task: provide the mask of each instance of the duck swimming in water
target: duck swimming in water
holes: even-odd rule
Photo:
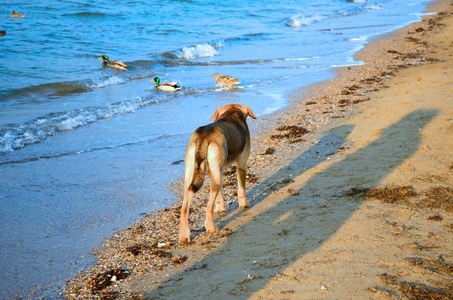
[[[163,91],[170,92],[174,92],[180,90],[181,88],[178,84],[174,82],[170,82],[160,83],[160,79],[159,77],[155,77],[151,82],[156,82],[155,87],[160,90]]]
[[[219,73],[215,73],[212,78],[216,78],[217,79],[216,82],[218,86],[223,87],[233,87],[238,84],[240,84],[240,82],[236,79],[233,77],[227,75],[223,76],[220,76]]]
[[[112,67],[112,68],[120,70],[125,71],[127,67],[127,65],[120,61],[110,61],[108,56],[107,55],[103,55],[103,56],[99,58],[99,60],[102,59],[105,66]]]
[[[11,15],[12,18],[20,17],[24,17],[24,15],[19,13],[15,13],[15,11],[13,11]]]

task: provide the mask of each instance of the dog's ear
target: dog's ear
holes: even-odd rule
[[[219,116],[220,108],[221,107],[217,108],[216,112],[214,114],[209,120],[213,120],[217,118]]]
[[[253,119],[257,119],[258,118],[254,115],[249,106],[245,105],[241,106],[243,107],[243,111],[247,118],[247,116],[249,116],[253,118]]]

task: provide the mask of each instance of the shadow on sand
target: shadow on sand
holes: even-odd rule
[[[283,169],[273,175],[247,194],[252,206],[257,205],[265,198],[272,197],[271,190],[277,184],[279,189],[297,187],[296,193],[289,194],[240,227],[227,242],[193,267],[172,277],[169,281],[147,295],[146,299],[184,299],[188,288],[195,299],[246,299],[261,289],[276,276],[301,257],[321,246],[325,240],[329,239],[359,207],[363,202],[342,196],[350,189],[361,187],[374,188],[389,174],[415,152],[420,143],[419,132],[437,115],[435,110],[419,110],[408,114],[384,130],[381,136],[371,143],[310,177],[303,174],[326,160],[332,148],[325,145],[331,145],[336,149],[341,146],[354,127],[350,125],[342,125],[332,129],[315,145],[303,153]],[[220,223],[219,229],[233,218],[246,212],[244,209]],[[290,173],[295,182],[287,179]],[[266,228],[265,235],[261,229]]]

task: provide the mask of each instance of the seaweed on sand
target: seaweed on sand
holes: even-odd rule
[[[369,198],[374,198],[386,203],[407,203],[407,200],[418,195],[413,189],[412,187],[408,186],[399,187],[397,186],[389,186],[391,187],[377,188],[351,188],[346,194],[346,196],[362,197]]]
[[[296,143],[301,141],[305,141],[301,137],[305,135],[310,132],[306,129],[300,126],[292,125],[282,125],[277,128],[278,131],[285,131],[285,133],[273,135],[272,134],[271,139],[288,139],[288,142],[292,143]]]
[[[127,278],[129,275],[128,271],[125,270],[121,268],[114,268],[101,273],[96,274],[90,281],[89,284],[90,289],[95,293],[99,292],[111,285],[113,282]]]
[[[418,206],[429,208],[440,208],[453,213],[453,188],[447,187],[438,186],[430,189],[424,193],[426,198],[419,202]]]
[[[380,275],[380,279],[386,284],[392,285],[397,287],[400,292],[408,299],[415,300],[423,300],[427,299],[436,300],[452,299],[453,295],[453,286],[444,282],[439,282],[439,286],[435,287],[432,287],[424,284],[399,280],[399,278],[395,276],[389,275],[386,273]]]

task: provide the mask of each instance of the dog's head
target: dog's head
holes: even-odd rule
[[[248,115],[254,119],[256,119],[258,118],[254,115],[249,106],[245,105],[233,104],[231,104],[229,105],[217,108],[216,112],[214,114],[210,119],[211,120],[217,119],[217,118],[225,113],[229,110],[234,109],[239,109],[244,115],[246,119]]]

